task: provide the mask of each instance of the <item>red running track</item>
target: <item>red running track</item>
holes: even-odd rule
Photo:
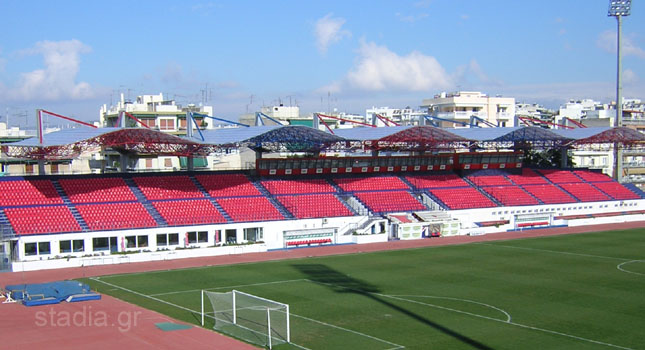
[[[108,349],[258,349],[252,346],[199,327],[165,332],[158,329],[154,324],[162,322],[184,323],[158,313],[103,295],[101,300],[78,303],[66,303],[35,307],[27,307],[17,304],[0,304],[0,348],[29,350]],[[573,227],[538,229],[498,233],[476,236],[460,236],[356,245],[327,246],[236,255],[172,260],[39,271],[0,273],[0,286],[24,283],[38,283],[121,273],[128,273],[253,262],[367,252],[501,240],[645,227],[645,222],[626,223]]]

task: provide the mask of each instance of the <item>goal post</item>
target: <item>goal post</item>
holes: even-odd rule
[[[290,342],[290,335],[289,305],[236,290],[224,293],[206,291],[202,289],[202,304],[201,313],[202,325],[204,325],[206,317],[213,319],[215,330],[234,336],[258,345],[271,347],[275,345]],[[206,300],[208,300],[212,309],[212,317],[207,310]]]

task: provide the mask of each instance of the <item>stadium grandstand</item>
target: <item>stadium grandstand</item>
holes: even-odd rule
[[[535,127],[445,129],[427,126],[340,129],[333,133],[302,126],[264,126],[214,129],[180,137],[145,128],[70,129],[2,146],[5,158],[34,160],[41,166],[52,160],[73,159],[83,152],[106,150],[119,153],[122,159],[154,155],[180,156],[189,158],[187,171],[148,173],[131,172],[124,166],[119,173],[68,175],[10,176],[0,178],[0,220],[5,270],[29,270],[239,253],[334,244],[355,244],[402,239],[421,239],[439,235],[476,235],[496,232],[558,226],[571,226],[645,220],[645,194],[633,185],[620,183],[608,176],[588,169],[570,167],[565,156],[557,169],[523,167],[524,153],[530,149],[568,149],[620,145],[622,149],[643,148],[645,136],[629,128],[590,128],[570,130],[551,130]],[[197,171],[191,167],[191,158],[230,148],[247,148],[256,152],[254,169],[219,171]]]

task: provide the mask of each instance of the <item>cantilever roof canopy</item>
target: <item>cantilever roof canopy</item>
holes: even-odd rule
[[[341,144],[345,146],[345,139],[339,136],[330,134],[316,129],[304,126],[285,126],[273,129],[243,141],[242,143],[246,146],[257,151],[281,151],[304,152],[317,152],[326,148],[332,148]]]
[[[237,146],[249,139],[273,130],[282,127],[278,125],[273,125],[271,126],[243,127],[222,128],[200,131],[204,138],[204,140],[200,140],[194,137],[192,140],[199,143],[211,145],[226,146]]]
[[[82,151],[95,148],[110,147],[118,151],[155,154],[184,156],[200,152],[200,145],[195,142],[165,133],[145,128],[102,128],[92,129],[81,128],[77,129],[67,129],[44,135],[42,145],[36,137],[3,146],[3,150],[9,157],[33,159],[68,159],[78,156]]]
[[[454,148],[460,146],[459,143],[468,143],[470,140],[454,133],[448,130],[431,126],[396,126],[392,127],[380,127],[376,128],[366,127],[360,127],[349,129],[344,129],[336,130],[335,133],[348,139],[362,142],[367,149],[380,150],[424,150]]]
[[[607,144],[620,143],[626,146],[630,147],[638,145],[642,145],[645,140],[645,134],[639,132],[633,129],[625,127],[617,127],[613,128],[609,127],[591,127],[587,128],[583,128],[567,130],[553,130],[553,132],[574,140],[571,145],[602,144]]]
[[[448,130],[456,134],[476,141],[480,144],[495,143],[507,146],[515,142],[530,143],[536,147],[558,147],[571,141],[571,138],[554,132],[554,130],[537,127],[530,127],[487,128],[457,128]]]
[[[203,140],[182,138],[159,131],[145,128],[90,128],[68,129],[44,135],[42,145],[36,137],[1,146],[7,156],[15,158],[38,159],[71,159],[84,151],[108,147],[121,152],[183,156],[207,154],[220,147],[247,147],[259,151],[317,152],[326,149],[350,149],[358,147],[369,150],[417,151],[454,149],[473,146],[476,142],[480,147],[489,144],[506,147],[516,143],[529,143],[536,147],[580,146],[619,143],[627,147],[642,146],[645,142],[645,135],[629,128],[587,128],[568,130],[546,129],[535,127],[489,128],[462,128],[446,129],[429,126],[362,128],[336,130],[339,135],[334,135],[313,128],[302,126],[263,126],[243,128],[230,128],[202,131]]]
[[[376,142],[366,142],[366,146],[373,149],[380,150],[409,150],[422,151],[436,149],[453,149],[460,146],[466,146],[470,140],[443,129],[431,126],[416,126],[404,128],[405,129],[384,137],[374,140]]]

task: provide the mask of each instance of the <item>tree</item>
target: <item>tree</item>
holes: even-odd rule
[[[562,150],[558,148],[559,149],[555,149],[539,150],[529,149],[525,150],[524,156],[523,165],[527,167],[560,167],[561,164]],[[567,151],[567,163],[569,167],[574,167],[573,159],[571,155]]]

